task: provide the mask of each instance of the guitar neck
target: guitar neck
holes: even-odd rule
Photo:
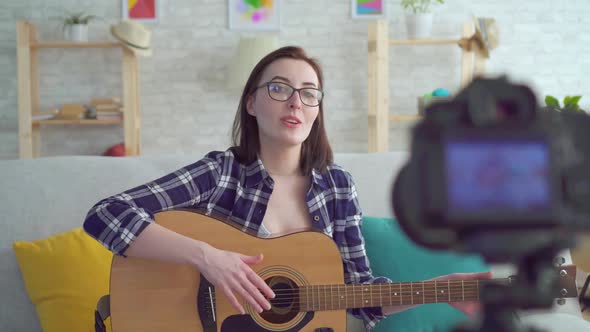
[[[491,282],[500,283],[510,283],[509,278],[504,279],[478,280],[428,281],[395,283],[344,285],[323,285],[303,286],[299,288],[299,297],[301,311],[339,310],[343,309],[384,306],[389,306],[470,301],[479,299],[479,290],[483,283]]]

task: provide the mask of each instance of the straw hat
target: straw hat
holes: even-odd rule
[[[142,56],[151,56],[152,52],[151,45],[151,32],[141,24],[130,20],[124,20],[116,24],[111,26],[111,33],[116,38],[125,46],[136,54]]]
[[[499,43],[499,30],[494,18],[474,18],[475,32],[471,37],[462,38],[459,42],[459,46],[467,51],[474,51],[485,58],[490,58],[490,51],[498,47]]]

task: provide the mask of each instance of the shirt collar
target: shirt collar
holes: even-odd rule
[[[246,166],[245,187],[251,188],[257,186],[261,182],[267,179],[272,183],[272,179],[258,156],[254,161],[247,165]],[[328,181],[326,180],[326,176],[321,173],[315,169],[312,169],[312,180],[314,184],[319,186],[324,190],[329,188]]]
[[[312,168],[312,180],[315,184],[320,186],[321,188],[325,190],[329,188],[328,182],[325,175],[323,175],[314,168],[313,170]]]
[[[256,158],[256,159],[246,166],[245,183],[245,187],[249,187],[248,188],[257,186],[258,184],[268,178],[271,179],[269,174],[264,167],[259,157]]]

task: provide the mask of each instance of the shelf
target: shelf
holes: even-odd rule
[[[67,41],[48,41],[38,42],[36,27],[31,22],[18,20],[16,26],[17,38],[16,42],[17,60],[19,130],[19,159],[39,157],[42,133],[41,126],[50,125],[93,126],[110,125],[120,126],[123,130],[125,151],[126,156],[140,156],[141,138],[139,78],[138,57],[129,49],[124,47],[122,43],[110,41],[75,42]],[[122,118],[94,119],[68,119],[60,116],[49,119],[32,120],[33,115],[38,114],[41,109],[40,103],[39,64],[38,57],[41,49],[63,49],[70,50],[91,48],[99,50],[110,49],[120,49],[121,74],[121,100],[125,106]],[[70,130],[69,126],[57,129]]]
[[[59,42],[34,42],[30,44],[31,48],[41,49],[42,48],[119,48],[123,46],[119,43],[113,42],[75,42],[61,41]]]
[[[368,24],[368,41],[367,45],[368,55],[368,68],[367,72],[368,94],[368,152],[383,152],[389,150],[390,129],[393,122],[412,121],[419,121],[423,118],[417,114],[401,115],[391,111],[396,107],[390,107],[390,92],[389,88],[391,80],[389,67],[390,61],[389,53],[392,45],[409,45],[458,46],[463,39],[472,37],[475,32],[475,28],[472,21],[464,23],[461,37],[412,39],[389,39],[389,30],[390,26],[388,20],[375,20]],[[474,77],[483,75],[485,68],[485,58],[479,56],[472,50],[459,47],[461,51],[460,80],[462,88],[468,85]],[[405,78],[401,77],[402,83]]]
[[[33,125],[60,125],[64,124],[87,125],[101,125],[116,124],[120,124],[124,121],[121,119],[104,119],[100,120],[90,119],[48,119],[44,120],[32,120]]]
[[[453,45],[458,44],[460,40],[456,39],[412,39],[408,40],[389,40],[390,45],[437,45],[446,44]]]

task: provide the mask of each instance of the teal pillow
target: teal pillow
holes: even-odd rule
[[[385,276],[396,282],[419,281],[453,273],[480,272],[488,271],[490,269],[479,255],[467,255],[457,254],[445,251],[434,251],[415,244],[402,230],[395,219],[364,216],[363,221],[362,232],[365,239],[366,250],[373,272],[374,276]],[[419,305],[415,308],[391,315],[379,322],[373,332],[412,332],[449,331],[462,320],[469,319],[465,314],[445,303]]]

